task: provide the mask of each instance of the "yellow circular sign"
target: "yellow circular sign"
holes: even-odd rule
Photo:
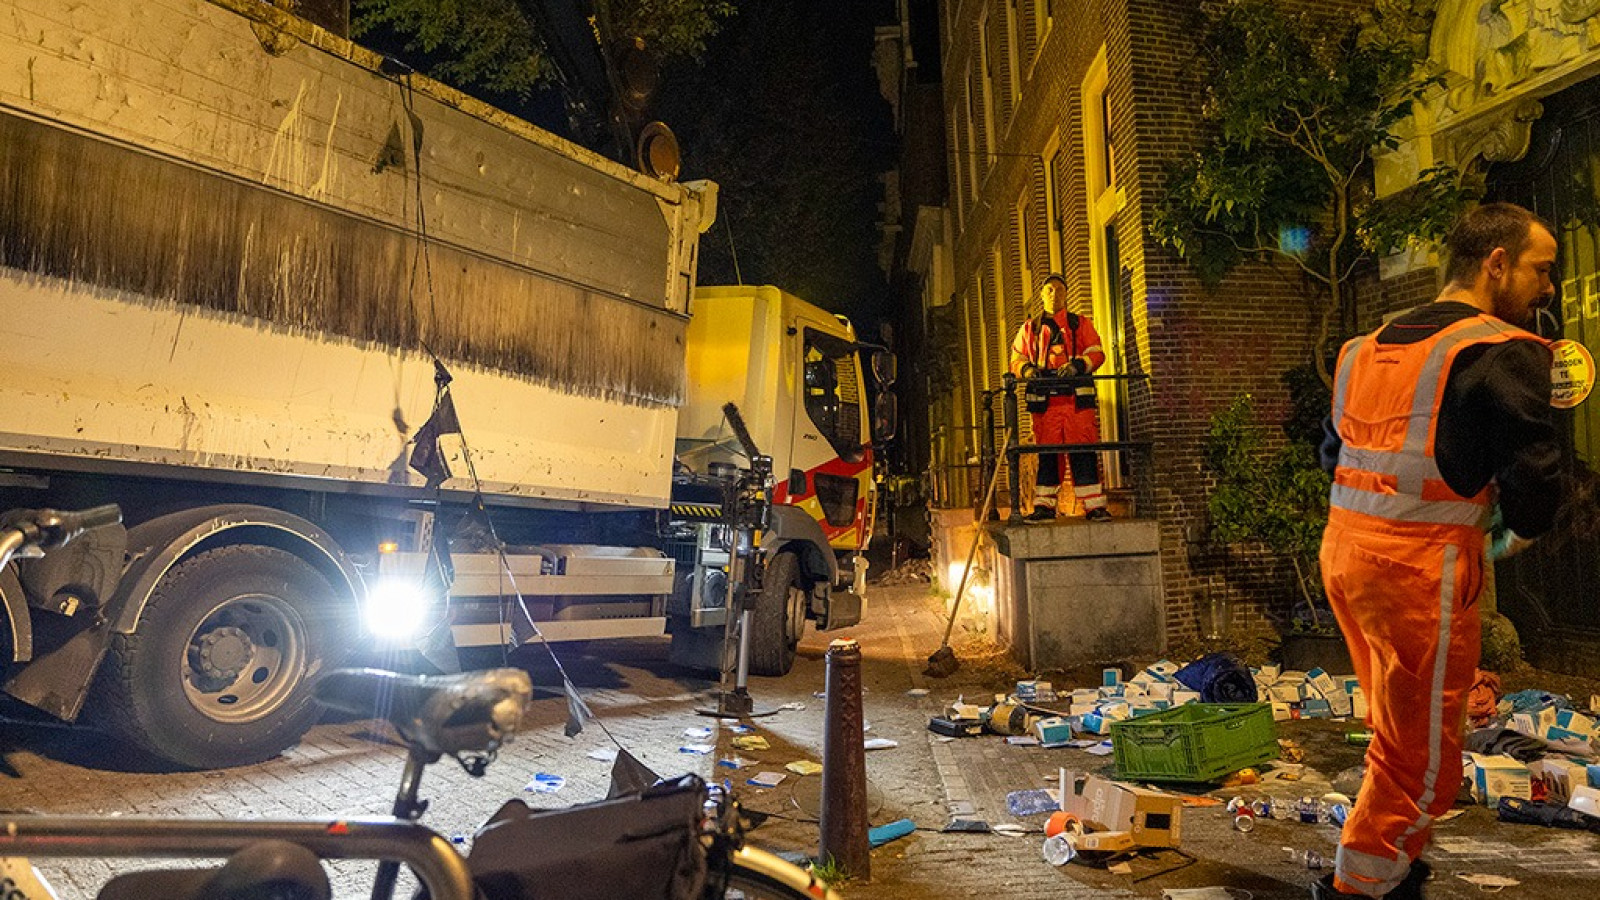
[[[1568,339],[1561,339],[1550,344],[1553,355],[1551,405],[1562,410],[1576,407],[1587,398],[1594,385],[1595,377],[1595,362],[1589,350],[1581,343]]]

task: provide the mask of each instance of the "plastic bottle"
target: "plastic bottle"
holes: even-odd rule
[[[1066,833],[1061,833],[1045,838],[1042,847],[1042,854],[1045,861],[1054,866],[1063,866],[1076,857],[1076,847],[1070,835]]]

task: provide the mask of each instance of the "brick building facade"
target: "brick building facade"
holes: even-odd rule
[[[1317,301],[1299,276],[1264,266],[1241,267],[1216,288],[1207,288],[1184,261],[1149,236],[1150,217],[1169,165],[1194,147],[1202,93],[1189,64],[1203,0],[939,0],[937,5],[947,197],[903,212],[900,258],[925,315],[931,349],[920,365],[940,374],[929,380],[929,468],[936,504],[971,507],[980,488],[967,474],[976,458],[981,393],[1000,386],[1010,338],[1029,311],[1036,284],[1054,270],[1069,284],[1069,309],[1091,317],[1110,346],[1109,372],[1139,377],[1101,393],[1103,437],[1153,442],[1150,477],[1155,503],[1133,513],[1159,522],[1165,638],[1170,644],[1215,629],[1215,611],[1227,608],[1234,634],[1281,627],[1292,600],[1292,577],[1268,558],[1210,545],[1206,509],[1210,485],[1200,452],[1211,418],[1242,392],[1252,395],[1263,425],[1283,422],[1290,408],[1283,373],[1311,359]],[[1568,89],[1600,72],[1595,24],[1536,20],[1512,23],[1536,53],[1492,45],[1500,31],[1464,28],[1461,23],[1511,15],[1489,0],[1440,0],[1424,35],[1447,82],[1401,129],[1404,145],[1378,162],[1378,193],[1400,190],[1426,166],[1444,160],[1494,175],[1494,163],[1524,157],[1537,98]],[[1370,329],[1389,313],[1431,300],[1438,290],[1436,259],[1427,255],[1386,259],[1360,288],[1359,326]],[[1328,9],[1329,4],[1284,0],[1285,5]],[[1353,13],[1370,2],[1337,0]]]

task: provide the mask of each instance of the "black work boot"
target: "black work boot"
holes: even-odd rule
[[[1408,874],[1396,887],[1383,896],[1383,900],[1423,900],[1422,885],[1431,878],[1432,870],[1427,863],[1419,859],[1412,862]],[[1334,875],[1330,874],[1312,883],[1310,891],[1313,900],[1347,900],[1360,895],[1341,893],[1333,884]]]
[[[1032,523],[1053,521],[1056,517],[1056,510],[1052,507],[1041,504],[1036,504],[1034,508],[1030,513],[1023,517],[1023,521]]]

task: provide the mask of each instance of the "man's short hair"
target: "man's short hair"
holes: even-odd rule
[[[1554,230],[1533,212],[1512,203],[1496,202],[1481,205],[1469,211],[1457,220],[1444,240],[1448,253],[1448,262],[1445,273],[1445,284],[1467,285],[1474,281],[1483,262],[1498,248],[1504,248],[1512,262],[1516,262],[1530,241],[1532,225],[1537,224],[1553,234]]]
[[[1042,296],[1044,286],[1051,282],[1055,282],[1062,293],[1064,299],[1068,289],[1067,284],[1063,276],[1058,273],[1050,273],[1041,280],[1036,296]]]

